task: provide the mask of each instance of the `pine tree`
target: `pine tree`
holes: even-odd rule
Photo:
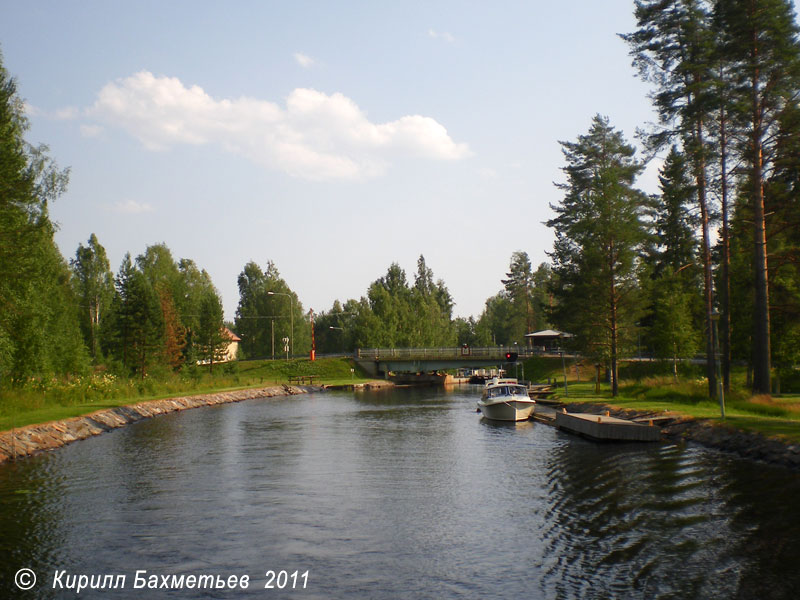
[[[658,358],[671,358],[673,362],[673,372],[677,378],[677,358],[693,357],[698,349],[699,332],[694,320],[694,315],[702,304],[699,294],[699,275],[696,265],[697,243],[693,233],[695,219],[690,215],[689,206],[694,200],[694,187],[688,176],[688,167],[685,156],[673,146],[660,173],[661,195],[655,198],[653,223],[658,244],[650,251],[650,262],[652,266],[651,297],[651,314],[649,318],[649,337]]]
[[[555,230],[556,240],[551,256],[558,283],[553,291],[557,299],[557,308],[553,313],[557,323],[578,338],[578,342],[586,353],[609,361],[612,375],[612,395],[618,394],[618,376],[617,371],[620,347],[625,331],[638,316],[638,254],[647,240],[647,232],[642,220],[647,201],[643,193],[633,187],[636,178],[644,166],[634,159],[635,149],[626,143],[622,134],[611,127],[607,119],[596,115],[587,134],[579,137],[577,142],[560,142],[567,164],[563,169],[567,177],[567,183],[556,186],[566,194],[560,205],[550,206],[557,216],[546,224]]]
[[[722,51],[729,62],[733,105],[732,120],[738,136],[745,141],[740,151],[749,166],[746,176],[749,187],[748,199],[752,208],[754,260],[754,285],[755,291],[753,340],[754,392],[767,394],[771,392],[771,337],[766,212],[764,192],[765,183],[772,168],[773,150],[780,124],[780,115],[795,101],[800,83],[800,45],[798,41],[798,29],[791,4],[786,0],[718,0],[715,5],[717,21],[722,34]]]
[[[651,148],[660,148],[675,139],[680,139],[690,160],[700,214],[701,240],[701,256],[703,264],[706,331],[706,353],[709,358],[714,354],[712,320],[714,305],[710,227],[711,213],[708,198],[709,127],[716,104],[715,89],[715,62],[716,38],[706,3],[701,0],[635,0],[635,14],[639,29],[634,33],[621,36],[630,44],[634,64],[642,79],[657,86],[651,98],[659,113],[661,129],[650,138]],[[716,372],[712,361],[707,359],[708,396],[716,396]]]
[[[107,350],[131,372],[136,372],[142,379],[146,376],[149,368],[163,356],[164,322],[158,295],[144,274],[133,266],[129,253],[124,257],[115,280],[116,294],[112,303],[112,311],[107,323],[108,327],[104,339],[108,345]]]
[[[534,315],[533,286],[533,277],[532,266],[527,253],[522,251],[516,251],[512,254],[509,271],[506,275],[507,278],[501,281],[518,317],[519,323],[513,336],[517,340],[522,341],[523,336],[533,331]]]

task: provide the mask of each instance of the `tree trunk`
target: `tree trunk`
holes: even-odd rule
[[[617,304],[615,292],[614,257],[613,243],[612,241],[611,252],[610,269],[611,273],[610,280],[610,319],[611,341],[611,355],[612,397],[618,396],[618,380],[617,333]]]
[[[758,70],[756,70],[752,82],[752,117],[753,121],[752,148],[753,217],[754,225],[754,255],[755,293],[754,316],[754,369],[753,392],[760,394],[770,394],[771,356],[770,327],[766,233],[763,187],[763,139],[761,112],[759,99]],[[754,40],[754,47],[757,47],[757,40]]]
[[[731,349],[730,281],[730,238],[728,210],[727,159],[727,144],[726,115],[724,107],[720,113],[720,156],[721,178],[722,253],[720,301],[722,317],[721,322],[721,353],[723,386],[725,393],[730,393]]]
[[[677,385],[678,382],[677,355],[677,345],[678,344],[674,343],[673,367],[673,371],[674,381]]]
[[[708,384],[709,398],[716,398],[716,370],[712,359],[714,354],[712,325],[713,303],[713,284],[709,229],[709,215],[706,198],[706,190],[705,163],[702,130],[702,122],[697,121],[694,136],[698,154],[695,158],[695,176],[697,185],[698,201],[701,214],[702,236],[702,256],[704,276],[704,297],[706,328],[706,369]]]

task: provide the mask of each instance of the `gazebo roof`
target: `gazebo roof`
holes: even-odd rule
[[[544,330],[531,333],[525,335],[526,338],[566,338],[573,337],[571,334],[550,329],[546,329],[548,330]]]

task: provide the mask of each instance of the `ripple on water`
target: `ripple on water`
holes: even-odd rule
[[[786,505],[800,494],[797,474],[752,464],[699,448],[677,444],[596,444],[537,423],[495,424],[474,413],[478,391],[468,388],[450,393],[435,389],[353,394],[333,394],[251,401],[178,413],[153,419],[0,469],[0,550],[7,559],[0,568],[0,586],[22,565],[48,572],[57,567],[77,572],[246,572],[256,581],[267,568],[310,569],[309,590],[292,594],[295,598],[466,598],[489,597],[575,598],[678,598],[789,597],[800,581],[793,564],[800,551],[800,517]]]

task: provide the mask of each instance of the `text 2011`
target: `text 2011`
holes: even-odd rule
[[[278,571],[268,570],[265,575],[266,579],[265,589],[304,589],[307,587],[309,572],[308,569],[302,573],[295,571],[291,573],[284,570]]]

